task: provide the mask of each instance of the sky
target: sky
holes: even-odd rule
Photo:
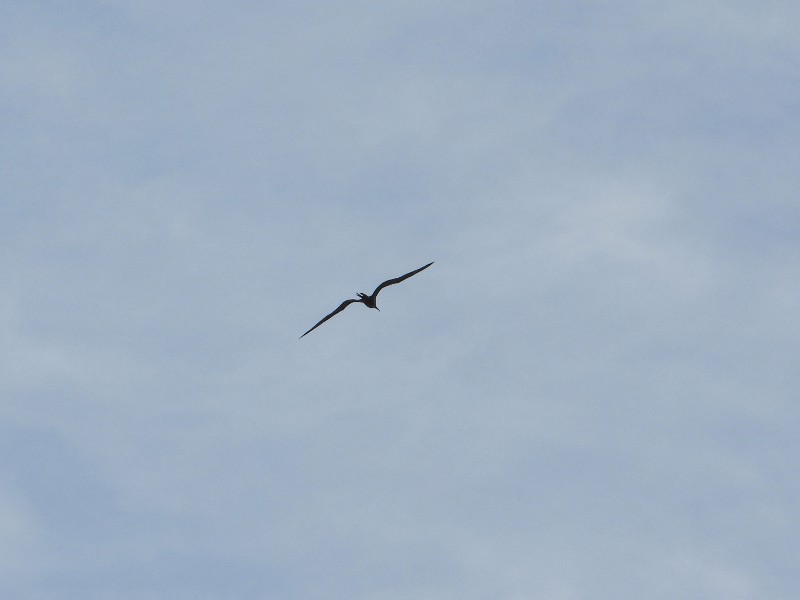
[[[800,348],[800,5],[791,0],[370,2],[161,0],[5,0],[0,7],[0,566],[0,596],[25,600],[73,599],[590,600],[647,599],[791,600],[800,588],[800,375],[796,366]],[[298,337],[343,300],[432,261],[432,267],[379,295],[380,312],[353,305],[299,341]]]

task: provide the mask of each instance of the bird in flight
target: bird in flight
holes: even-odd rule
[[[359,298],[346,300],[339,305],[335,310],[322,319],[300,337],[300,339],[340,312],[344,310],[350,304],[356,302],[361,302],[370,308],[381,310],[377,307],[376,302],[378,293],[385,287],[399,283],[429,267],[434,262],[432,262],[401,276],[385,281],[378,286],[370,296],[360,292],[356,294],[360,297]]]

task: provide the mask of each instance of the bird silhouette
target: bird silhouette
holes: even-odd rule
[[[299,339],[303,337],[340,312],[352,303],[361,302],[370,308],[380,310],[377,306],[376,302],[378,293],[385,287],[399,283],[429,267],[434,262],[431,262],[415,270],[401,276],[385,281],[378,286],[371,295],[367,295],[361,292],[357,293],[360,298],[344,300],[336,309],[322,319],[302,335]]]

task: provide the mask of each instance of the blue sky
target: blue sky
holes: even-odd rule
[[[800,410],[797,406],[800,306],[798,5],[792,2],[286,2],[10,1],[0,6],[0,276],[0,593],[19,599],[400,599],[791,599],[800,587]],[[354,305],[301,340],[297,337],[347,297],[434,260],[433,267],[380,295],[381,313]]]

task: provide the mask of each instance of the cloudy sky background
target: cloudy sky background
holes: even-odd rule
[[[800,143],[800,7],[793,0],[528,2],[52,1],[5,0],[0,12],[0,596],[23,599],[543,599],[791,599],[800,587],[800,374]],[[433,267],[380,295],[381,313],[355,305],[301,340],[296,338],[343,299],[433,260]]]

